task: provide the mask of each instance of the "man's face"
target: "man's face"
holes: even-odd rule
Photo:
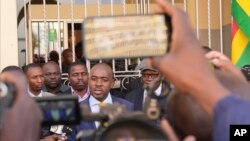
[[[112,74],[112,70],[109,68],[105,66],[96,66],[98,67],[94,67],[91,69],[89,82],[90,92],[97,100],[101,101],[105,100],[110,90],[113,86],[114,84],[114,80]]]
[[[27,76],[28,82],[30,89],[31,90],[35,92],[40,92],[42,88],[42,86],[44,83],[44,78],[42,69],[38,67],[32,67],[30,68],[29,68],[27,72]]]
[[[144,70],[141,72],[142,76],[142,82],[144,85],[148,85],[149,84],[159,76],[159,72],[157,71],[146,69],[148,70]]]
[[[88,84],[88,73],[86,67],[85,67],[81,65],[78,65],[71,67],[69,74],[69,80],[70,84],[73,88],[74,90],[81,91],[87,88]]]
[[[59,67],[57,64],[45,64],[43,68],[44,76],[45,80],[45,84],[47,88],[48,87],[52,89],[54,89],[58,87],[61,81],[61,75]]]
[[[64,57],[64,59],[67,64],[71,64],[73,61],[73,57],[72,52],[67,52]]]

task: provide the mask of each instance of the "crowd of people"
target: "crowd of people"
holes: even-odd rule
[[[75,140],[78,133],[85,130],[95,130],[100,127],[100,123],[96,121],[82,121],[77,125],[72,128],[72,133],[67,137],[63,137],[58,134],[51,132],[51,127],[41,127],[42,114],[38,106],[32,99],[38,97],[65,95],[71,95],[77,97],[80,105],[87,105],[92,113],[99,113],[100,109],[99,105],[104,103],[109,104],[118,103],[125,106],[130,111],[143,111],[145,107],[145,102],[147,95],[147,91],[145,87],[159,78],[167,80],[174,89],[164,97],[164,105],[163,109],[166,109],[164,118],[159,119],[160,123],[152,123],[156,126],[159,126],[165,134],[169,141],[192,141],[196,140],[201,141],[228,141],[230,132],[229,129],[231,124],[250,124],[248,108],[250,105],[249,82],[248,84],[250,67],[246,65],[242,71],[234,66],[226,56],[216,51],[204,49],[196,37],[193,30],[187,15],[181,10],[173,6],[164,0],[156,0],[157,6],[156,13],[164,13],[170,16],[172,20],[173,32],[170,46],[170,50],[166,55],[143,60],[137,69],[141,71],[141,77],[130,83],[130,89],[124,97],[117,97],[112,90],[115,80],[113,70],[110,65],[103,63],[97,63],[89,71],[83,61],[72,62],[72,52],[69,50],[64,50],[63,55],[67,61],[62,62],[64,63],[61,71],[57,61],[49,61],[42,65],[34,63],[26,65],[23,70],[16,66],[9,66],[2,70],[0,77],[0,81],[12,83],[15,87],[15,98],[11,107],[5,110],[3,117],[0,121],[0,141],[10,141],[19,140],[32,141],[39,140],[46,141],[67,140],[71,141]],[[159,96],[165,89],[161,81],[157,81],[154,93]],[[61,72],[68,72],[68,77],[69,85],[63,84],[61,80]],[[126,136],[125,139],[137,139]]]

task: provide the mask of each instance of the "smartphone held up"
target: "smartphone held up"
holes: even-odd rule
[[[151,14],[149,15],[133,15],[123,16],[101,17],[94,17],[86,18],[83,25],[84,29],[84,34],[83,36],[85,57],[91,60],[100,59],[123,58],[128,58],[147,57],[158,56],[166,54],[171,38],[171,34],[172,30],[171,25],[171,20],[169,16],[161,14]]]

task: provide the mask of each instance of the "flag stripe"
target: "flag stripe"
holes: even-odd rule
[[[237,63],[236,66],[240,68],[247,64],[250,64],[250,42],[248,42],[247,47],[246,45],[245,49],[240,57],[240,58]]]
[[[245,12],[248,16],[249,18],[250,14],[250,4],[249,0],[237,0],[237,1],[239,5]]]
[[[233,20],[232,23],[232,37],[233,39],[235,35],[239,28],[236,22]]]
[[[235,35],[232,41],[232,61],[234,64],[238,64],[237,63],[240,58],[240,57],[243,53],[243,52],[249,41],[244,34],[239,28]]]
[[[235,21],[239,27],[245,34],[250,40],[250,19],[248,15],[246,13],[238,3],[236,0],[232,0],[232,14]]]

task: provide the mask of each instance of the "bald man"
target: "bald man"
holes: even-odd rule
[[[110,66],[104,63],[100,63],[95,65],[91,68],[88,82],[90,91],[90,96],[79,104],[90,106],[89,107],[91,112],[94,113],[99,113],[100,109],[99,108],[100,103],[105,103],[110,104],[117,103],[126,106],[128,110],[133,111],[135,106],[131,103],[125,100],[111,95],[110,91],[111,89],[114,85],[114,77],[112,69]],[[89,122],[81,122],[76,128],[73,133],[68,139],[68,141],[74,140],[74,135],[76,135],[78,131],[85,130],[96,129],[100,126],[98,122],[91,121]]]
[[[43,65],[44,78],[45,82],[43,87],[43,91],[49,92],[55,94],[69,94],[70,92],[70,87],[61,83],[61,76],[60,69],[58,64],[52,61],[50,61]]]
[[[89,82],[88,80],[90,91],[91,96],[80,104],[86,104],[90,105],[91,111],[94,112],[100,112],[92,105],[95,103],[99,103],[103,102],[113,104],[111,103],[116,102],[125,105],[129,110],[133,110],[133,104],[123,99],[115,97],[116,96],[111,96],[110,90],[114,85],[115,81],[112,69],[108,64],[103,63],[99,63],[99,64],[94,65],[91,70],[90,73]]]

